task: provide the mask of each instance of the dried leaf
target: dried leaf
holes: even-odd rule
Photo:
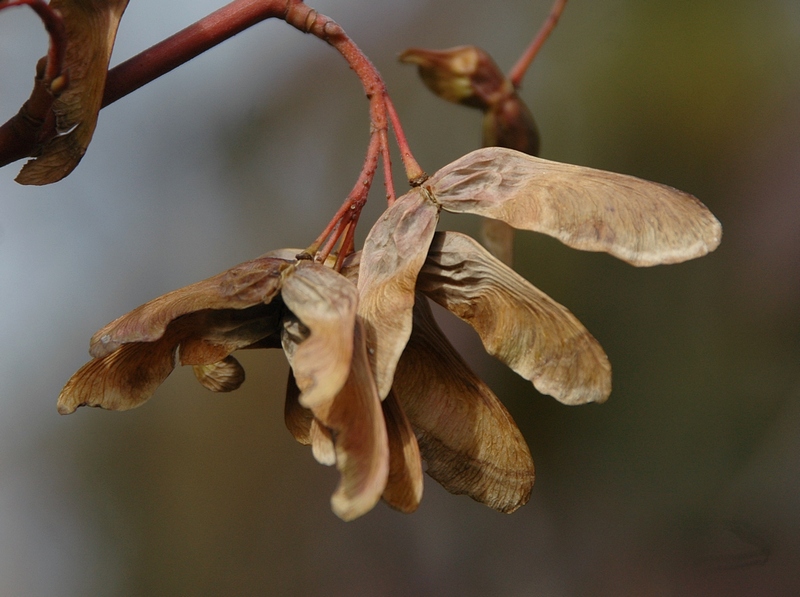
[[[244,381],[245,377],[245,373],[243,368],[239,362],[232,356],[229,355],[220,361],[214,363],[203,365],[194,365],[193,368],[195,375],[202,385],[213,392],[229,392],[238,389]]]
[[[421,502],[423,490],[423,474],[419,447],[414,432],[409,421],[394,395],[391,391],[382,403],[382,407],[388,435],[389,449],[389,474],[387,484],[382,497],[390,506],[405,513],[415,512]]]
[[[215,276],[168,293],[141,306],[105,326],[92,337],[90,344],[90,354],[95,357],[103,357],[115,351],[123,344],[134,342],[151,342],[161,337],[171,321],[187,314],[207,310],[244,309],[261,304],[268,304],[279,293],[281,284],[281,271],[289,265],[284,259],[260,258],[239,265]]]
[[[438,220],[438,207],[423,189],[416,188],[399,198],[383,215],[368,233],[361,255],[358,279],[359,299],[358,313],[365,322],[370,358],[381,398],[385,398],[391,388],[395,367],[411,332],[416,277],[423,262]]]
[[[361,321],[357,319],[354,329],[353,339],[354,345],[350,374],[343,388],[333,400],[312,409],[315,418],[333,433],[336,457],[336,465],[341,475],[340,483],[331,499],[333,511],[344,520],[352,520],[371,510],[380,498],[386,486],[389,472],[389,451],[387,433],[379,398],[367,355],[365,337]]]
[[[282,292],[282,300],[308,331],[308,335],[299,344],[288,334],[284,335],[284,347],[290,362],[297,384],[301,391],[300,403],[307,408],[313,408],[334,398],[349,376],[353,345],[353,335],[358,297],[356,286],[328,267],[309,261],[299,261],[292,272],[285,276]]]
[[[611,389],[611,370],[607,357],[595,339],[568,310],[534,287],[515,272],[492,257],[473,238],[454,232],[440,232],[435,235],[428,257],[419,277],[418,289],[471,325],[479,334],[487,351],[533,384],[541,392],[552,396],[567,405],[606,401]]]
[[[721,239],[721,226],[714,216],[693,196],[667,186],[624,175],[544,160],[505,148],[491,147],[474,151],[437,171],[427,183],[444,210],[460,213],[472,213],[501,220],[515,227],[546,233],[577,249],[607,252],[633,265],[642,266],[679,262],[704,255],[717,247]]]
[[[129,0],[51,0],[50,7],[62,13],[66,30],[67,40],[64,68],[69,77],[69,85],[54,102],[53,107],[56,118],[57,130],[61,133],[45,145],[40,155],[25,164],[16,180],[21,184],[44,185],[61,180],[75,168],[82,158],[92,138],[103,97],[108,66],[120,20]]]
[[[527,444],[510,415],[493,393],[472,371],[448,341],[435,322],[426,299],[419,294],[414,309],[414,328],[410,339],[397,368],[393,391],[416,432],[420,450],[428,465],[427,473],[451,492],[457,494],[466,494],[476,500],[502,512],[512,512],[528,501],[534,480],[534,466]]]
[[[83,405],[103,408],[109,410],[126,410],[139,406],[149,399],[158,387],[174,369],[177,338],[169,332],[153,343],[137,343],[126,345],[104,357],[92,360],[76,372],[63,388],[59,396],[57,406],[60,414],[70,414]]]

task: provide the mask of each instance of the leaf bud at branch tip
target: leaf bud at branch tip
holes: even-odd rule
[[[418,48],[409,48],[398,57],[401,62],[417,65],[421,77],[428,88],[438,96],[445,100],[486,110],[496,103],[514,93],[513,86],[489,55],[484,51],[474,46],[460,46],[445,50],[430,50]]]

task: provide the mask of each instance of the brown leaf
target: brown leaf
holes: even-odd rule
[[[518,274],[495,259],[473,239],[455,232],[441,232],[436,234],[419,278],[418,289],[471,325],[479,334],[487,351],[499,359],[524,378],[530,380],[540,392],[551,395],[565,404],[579,404],[605,401],[611,390],[611,370],[607,357],[595,339],[568,310],[534,287]]]
[[[59,11],[63,16],[67,38],[64,70],[68,73],[69,85],[54,102],[53,109],[56,116],[57,130],[61,133],[45,145],[40,155],[25,164],[16,180],[21,184],[43,185],[61,180],[75,168],[82,158],[92,138],[103,97],[108,66],[120,20],[129,0],[51,0],[50,7]]]
[[[693,196],[667,186],[624,175],[578,166],[548,161],[505,148],[490,147],[474,151],[439,170],[427,182],[443,209],[459,213],[472,213],[501,220],[515,227],[548,234],[577,249],[607,252],[633,265],[642,266],[679,262],[704,255],[717,247],[721,239],[721,226],[714,216]]]
[[[289,334],[284,334],[284,348],[289,358],[297,384],[301,391],[300,403],[307,408],[313,408],[334,398],[349,376],[353,345],[353,335],[358,297],[357,287],[329,267],[309,261],[299,261],[292,272],[284,277],[282,300],[308,331],[307,336],[299,343]]]
[[[229,392],[238,389],[244,381],[245,377],[245,373],[243,368],[239,362],[232,356],[228,355],[223,359],[214,363],[203,365],[194,365],[193,368],[195,375],[200,383],[208,389],[214,392]]]
[[[350,374],[343,388],[333,400],[311,409],[317,420],[333,433],[337,467],[341,475],[340,483],[331,499],[332,509],[343,520],[352,520],[371,510],[380,498],[386,486],[389,472],[389,451],[387,433],[376,385],[369,365],[362,322],[357,319],[354,329],[353,339],[354,345]]]
[[[448,341],[435,322],[426,299],[419,294],[414,307],[414,330],[397,368],[393,391],[416,432],[421,454],[428,464],[427,473],[451,492],[457,494],[466,494],[476,500],[502,512],[512,512],[528,501],[534,480],[534,466],[527,444],[510,415],[493,393],[472,371]]]
[[[57,407],[60,414],[70,414],[81,406],[92,406],[112,410],[127,410],[143,404],[174,369],[177,340],[174,334],[169,332],[153,343],[137,343],[126,345],[105,357],[94,359],[78,370],[66,384],[59,395]]]
[[[423,189],[415,188],[398,199],[383,215],[368,233],[361,255],[358,278],[359,300],[358,313],[365,322],[370,358],[381,398],[385,398],[391,388],[395,367],[411,332],[415,284],[438,220],[438,207]]]
[[[387,484],[382,497],[390,506],[405,513],[415,512],[421,502],[423,490],[423,474],[419,447],[413,430],[409,421],[394,395],[391,391],[382,403],[382,407],[388,435],[389,449],[389,474]]]
[[[161,337],[171,321],[187,314],[206,310],[245,309],[262,303],[267,304],[279,293],[281,284],[281,271],[289,264],[284,260],[268,258],[259,258],[239,265],[215,276],[168,293],[141,306],[105,326],[92,337],[90,344],[90,354],[95,357],[103,357],[113,352],[124,344],[134,342],[151,342]]]

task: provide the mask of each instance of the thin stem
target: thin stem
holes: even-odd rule
[[[319,251],[323,261],[342,234],[346,235],[342,243],[343,250],[352,250],[353,229],[367,198],[380,158],[384,160],[384,174],[388,203],[392,204],[395,199],[388,139],[389,121],[400,150],[401,157],[409,182],[413,185],[420,185],[427,176],[413,157],[396,112],[389,98],[384,81],[377,69],[337,23],[305,5],[302,0],[235,0],[222,8],[110,70],[107,75],[102,105],[106,106],[172,70],[216,45],[259,22],[273,17],[280,18],[303,32],[312,34],[330,44],[342,55],[361,81],[369,102],[371,133],[366,159],[357,183],[325,230],[309,249],[312,254]],[[31,125],[27,123],[26,102],[19,114],[0,128],[0,166],[32,154],[48,139],[55,135],[55,126],[52,118],[37,120]],[[41,0],[14,0],[7,2],[0,1],[0,9],[17,5],[29,5],[41,15],[59,15]],[[63,60],[63,52],[55,48],[47,64],[47,73]],[[64,39],[63,24],[59,22],[63,30],[60,37],[45,23],[54,39]],[[19,121],[25,121],[25,135],[18,134]]]
[[[234,1],[110,70],[107,77],[103,103],[104,107],[110,104],[192,59],[213,47],[254,25],[269,18],[282,18],[286,11],[286,0],[234,0]]]
[[[428,177],[416,161],[411,153],[410,148],[400,122],[399,117],[388,95],[385,98],[385,106],[392,124],[394,134],[401,154],[401,158],[406,166],[406,170],[410,184],[413,186],[420,186]]]
[[[324,261],[343,232],[340,226],[342,222],[350,219],[353,214],[360,214],[366,201],[375,173],[380,153],[381,141],[379,132],[373,130],[362,170],[353,188],[337,212],[320,235],[306,251],[309,255],[314,256],[317,261]]]
[[[386,130],[383,130],[378,133],[381,137],[381,144],[382,160],[384,168],[384,181],[386,193],[387,204],[390,206],[394,204],[396,197],[392,175],[391,160],[388,141],[388,134]]]
[[[349,214],[345,214],[346,217],[336,220],[331,235],[318,251],[314,254],[312,253],[314,260],[319,262],[324,263],[341,237],[349,222],[346,222]]]
[[[515,88],[519,88],[523,78],[528,68],[551,33],[555,27],[565,7],[567,0],[555,0],[550,12],[546,20],[529,46],[511,70],[509,74],[509,78]]]
[[[355,230],[360,216],[360,210],[356,213],[352,214],[351,219],[347,227],[347,230],[341,243],[340,248],[334,267],[335,271],[341,271],[344,260],[354,249]]]

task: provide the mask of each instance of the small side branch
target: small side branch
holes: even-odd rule
[[[511,70],[508,77],[516,89],[519,88],[523,78],[528,68],[555,27],[565,7],[567,0],[555,0],[555,2],[545,22],[544,22],[536,36],[523,54]]]

